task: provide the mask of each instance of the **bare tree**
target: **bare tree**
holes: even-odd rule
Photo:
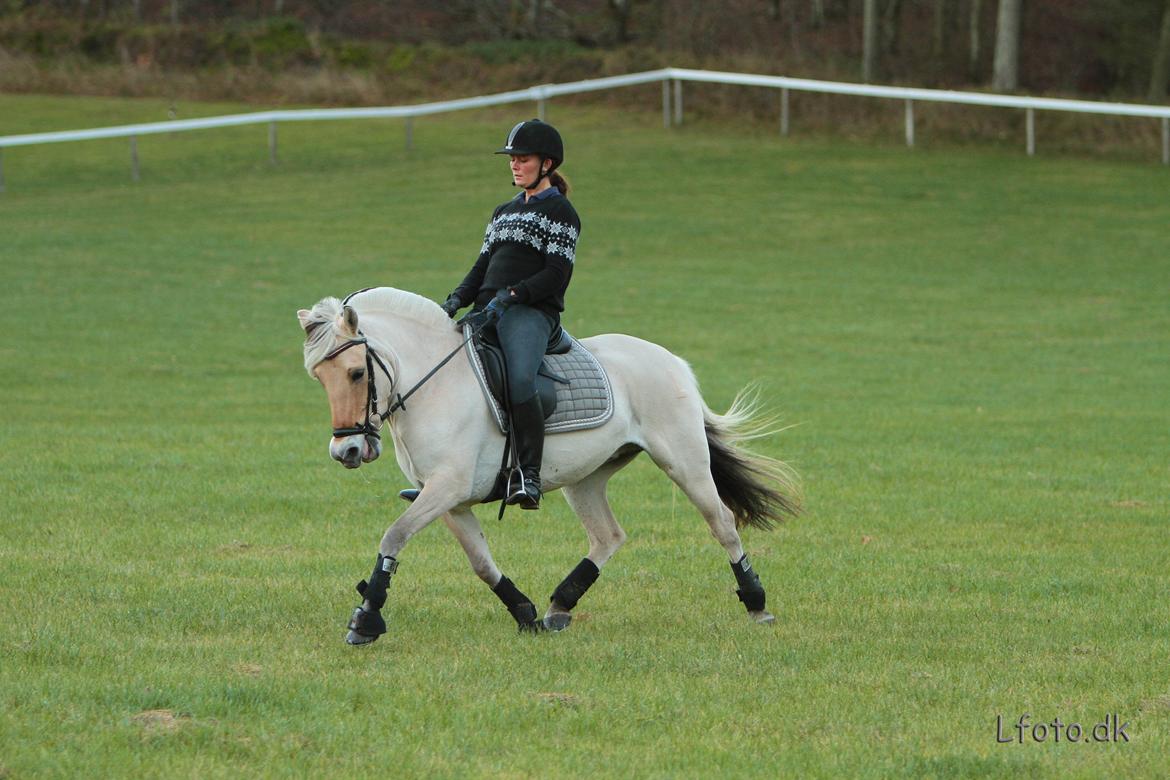
[[[996,42],[994,60],[992,88],[997,91],[1008,92],[1017,90],[1019,85],[1019,48],[1021,9],[1022,0],[1000,0],[996,31]]]
[[[778,0],[771,0],[770,4],[771,8],[770,14],[772,19],[779,19],[783,12],[785,27],[789,28],[789,49],[795,56],[800,56],[800,21],[797,17],[797,0],[788,0],[783,4]]]
[[[615,35],[618,42],[623,43],[630,41],[629,26],[629,21],[633,3],[633,0],[608,0],[608,7],[614,22]]]
[[[873,81],[876,76],[878,51],[877,49],[878,37],[877,0],[864,0],[863,11],[863,49],[862,80],[867,83]]]
[[[824,26],[826,19],[825,0],[811,0],[811,6],[810,23],[812,27],[818,29]]]
[[[705,0],[690,0],[689,25],[688,35],[690,42],[691,52],[701,55],[711,52],[714,46],[715,37],[713,33],[713,27],[710,23],[709,18],[708,5]]]
[[[978,68],[981,55],[981,30],[982,0],[971,0],[969,22],[968,75],[974,81],[978,76]]]
[[[902,0],[887,0],[882,19],[881,34],[882,52],[888,55],[897,54],[899,46],[900,20],[902,7]]]
[[[511,37],[511,27],[508,2],[473,0],[462,0],[457,7],[468,16],[474,19],[476,25],[480,30],[490,31],[492,38],[502,38]]]
[[[545,0],[529,0],[527,16],[527,23],[533,37],[539,37],[544,22]]]
[[[1149,102],[1160,102],[1165,99],[1170,80],[1170,0],[1166,0],[1166,4],[1163,13],[1158,46],[1154,57],[1148,97]]]
[[[946,50],[948,22],[948,0],[934,0],[934,11],[932,45],[932,53],[936,59],[941,58]]]

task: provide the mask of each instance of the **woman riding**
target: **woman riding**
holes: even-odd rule
[[[474,303],[472,315],[487,317],[486,330],[493,329],[506,358],[507,394],[520,477],[509,482],[505,503],[537,510],[541,496],[540,472],[544,438],[544,414],[536,386],[536,375],[552,335],[559,332],[560,314],[564,309],[564,295],[572,275],[580,221],[568,198],[569,184],[557,170],[564,158],[562,138],[553,126],[535,119],[515,124],[498,154],[509,154],[513,185],[523,189],[517,196],[496,208],[487,227],[480,254],[468,274],[441,306],[450,318],[463,307]]]

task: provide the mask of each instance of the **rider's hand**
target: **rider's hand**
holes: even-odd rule
[[[493,299],[488,303],[483,312],[491,319],[499,319],[503,314],[513,303],[514,299],[510,291],[506,288],[501,288]]]
[[[440,304],[441,309],[446,313],[449,318],[453,318],[459,309],[462,308],[462,302],[458,295],[450,294],[444,303]]]

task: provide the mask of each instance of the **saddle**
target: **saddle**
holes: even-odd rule
[[[488,387],[494,400],[504,409],[508,408],[505,390],[505,375],[506,367],[504,353],[496,340],[494,331],[486,331],[480,333],[473,341]],[[536,388],[546,420],[552,416],[557,406],[557,391],[556,384],[569,385],[571,381],[553,370],[545,359],[537,371]],[[574,340],[562,327],[558,326],[550,337],[545,355],[566,355],[572,348]]]
[[[546,434],[588,429],[602,425],[613,416],[613,398],[608,376],[599,362],[582,344],[559,327],[553,333],[537,376],[537,389],[545,416]],[[470,364],[493,417],[502,433],[507,434],[509,429],[504,377],[504,355],[492,335],[485,340],[482,334],[468,342],[466,350]],[[464,326],[464,335],[470,335],[470,326]]]

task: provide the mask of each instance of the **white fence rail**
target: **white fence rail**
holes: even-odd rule
[[[904,100],[906,144],[913,147],[915,140],[914,102],[935,102],[1020,109],[1026,112],[1026,148],[1029,155],[1035,154],[1035,111],[1058,111],[1161,119],[1162,163],[1170,166],[1170,106],[1161,106],[1017,96],[833,82],[773,76],[668,68],[653,71],[560,84],[537,85],[526,89],[485,96],[407,106],[331,109],[285,110],[69,131],[0,136],[0,153],[10,147],[124,137],[130,139],[133,179],[138,180],[137,138],[144,135],[268,123],[270,160],[277,162],[277,124],[283,122],[338,120],[374,118],[405,118],[408,147],[412,140],[412,117],[522,102],[536,102],[539,117],[544,115],[545,101],[554,97],[656,82],[663,83],[663,126],[682,123],[682,82],[691,82],[763,87],[781,90],[780,131],[787,136],[790,127],[789,92],[796,91]],[[4,187],[2,157],[0,157],[0,192]]]

